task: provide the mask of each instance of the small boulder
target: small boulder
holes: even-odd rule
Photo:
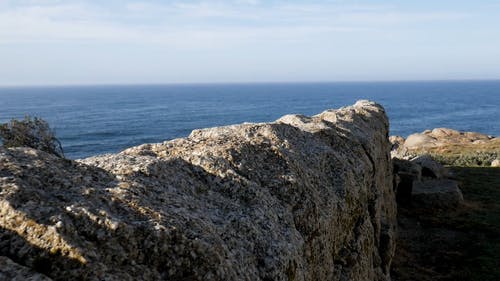
[[[445,167],[436,161],[429,155],[422,155],[414,158],[410,160],[411,162],[420,166],[422,170],[422,177],[428,178],[441,179],[446,178],[448,177],[448,173]]]
[[[468,138],[471,142],[480,143],[480,142],[484,143],[492,139],[492,137],[487,135],[475,132],[464,132],[464,137]]]
[[[434,180],[427,180],[414,183],[412,193],[412,205],[416,207],[421,207],[429,210],[436,209],[445,209],[454,208],[463,203],[464,199],[461,191],[458,186],[457,182],[453,180],[443,179],[438,179]]]
[[[435,138],[439,139],[442,138],[455,137],[460,135],[460,133],[459,131],[447,128],[435,128],[428,134]]]
[[[415,148],[430,147],[435,146],[436,139],[427,135],[423,134],[420,134],[416,133],[418,134],[413,134],[408,136],[403,145],[407,148]]]
[[[491,166],[492,167],[500,167],[500,159],[496,159],[492,161]]]

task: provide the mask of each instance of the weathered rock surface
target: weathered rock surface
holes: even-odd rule
[[[413,163],[416,164],[421,167],[421,171],[422,177],[432,178],[437,179],[441,179],[446,178],[449,176],[447,171],[445,167],[436,161],[429,155],[421,155],[409,160]]]
[[[434,208],[447,209],[456,207],[463,203],[464,199],[461,191],[458,186],[457,181],[445,179],[434,180],[428,180],[414,183],[412,194],[412,204],[421,208],[434,209]]]
[[[394,249],[396,209],[388,137],[388,121],[383,108],[371,102],[361,101],[350,107],[327,111],[312,117],[288,115],[273,123],[246,124],[193,131],[189,137],[156,144],[147,144],[128,149],[118,154],[98,156],[78,161],[65,160],[28,148],[0,149],[0,255],[12,260],[14,265],[0,268],[3,275],[12,267],[22,266],[57,280],[389,280],[389,269]]]
[[[391,136],[390,135],[389,140],[391,144],[391,157],[397,157],[400,153],[401,150],[403,150],[405,140],[403,137],[399,136]]]

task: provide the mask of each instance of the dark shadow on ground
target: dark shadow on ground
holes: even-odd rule
[[[450,167],[455,178],[460,181],[460,185],[465,199],[465,204],[456,210],[445,210],[430,212],[413,208],[407,208],[399,207],[398,212],[399,234],[396,253],[392,267],[392,277],[394,281],[425,280],[500,280],[500,169],[485,167]]]

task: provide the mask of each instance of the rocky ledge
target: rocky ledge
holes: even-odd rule
[[[76,161],[61,159],[40,151],[26,148],[0,149],[0,277],[15,280],[63,280],[390,280],[389,269],[394,250],[396,210],[388,136],[388,120],[382,107],[372,102],[361,101],[350,107],[327,111],[315,116],[287,115],[273,123],[245,124],[193,131],[189,137],[156,144],[147,144],[131,148],[117,154],[99,156]]]

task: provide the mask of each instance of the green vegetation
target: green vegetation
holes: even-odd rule
[[[445,165],[466,167],[473,166],[486,166],[486,167],[490,166],[493,160],[499,158],[500,153],[496,152],[480,152],[476,153],[466,153],[454,155],[447,155],[431,154],[432,157],[439,162],[445,164]]]
[[[413,150],[409,153],[418,155],[425,154],[429,154],[436,160],[445,165],[466,167],[471,166],[490,166],[492,161],[500,158],[500,140],[499,138],[480,144],[451,144],[440,147],[424,148]]]
[[[55,155],[59,157],[64,157],[64,153],[60,142],[56,137],[54,132],[46,121],[40,118],[27,116],[22,120],[13,119],[7,123],[0,124],[0,139],[5,147],[29,147],[44,151]]]

